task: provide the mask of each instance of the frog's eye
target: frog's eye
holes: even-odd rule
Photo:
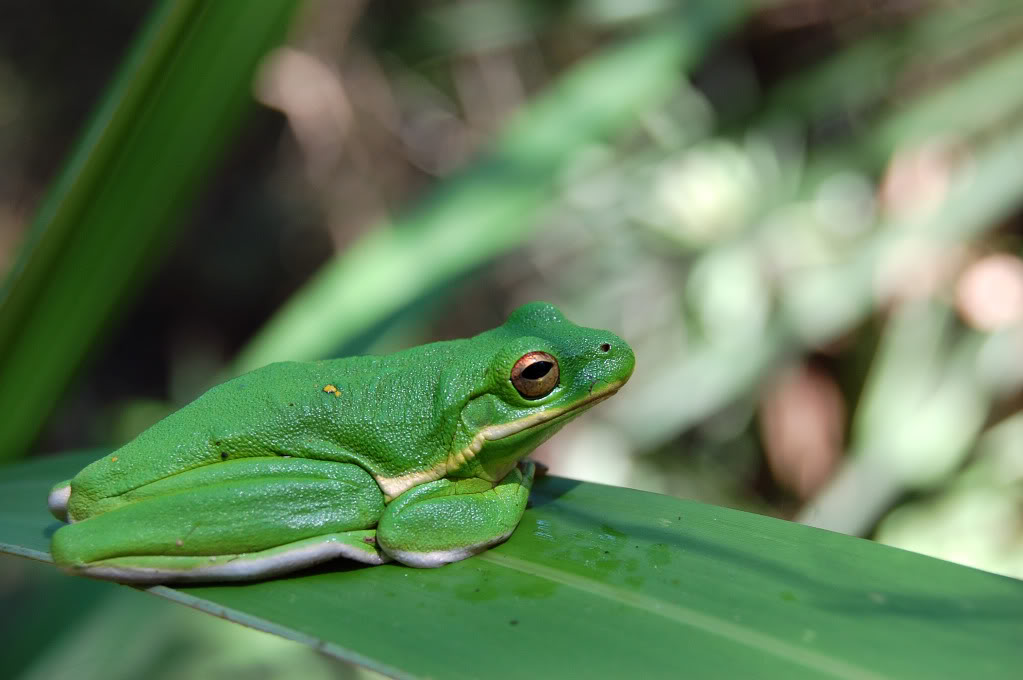
[[[539,399],[551,393],[558,383],[560,374],[557,360],[550,354],[539,351],[534,351],[526,354],[517,360],[511,371],[510,379],[517,391],[526,399]]]

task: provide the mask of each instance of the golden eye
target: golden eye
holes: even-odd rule
[[[516,389],[524,398],[532,400],[541,398],[550,394],[558,384],[560,374],[557,360],[551,355],[544,352],[537,351],[526,354],[517,360],[511,371],[510,380]]]

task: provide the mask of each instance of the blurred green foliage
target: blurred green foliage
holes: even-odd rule
[[[429,3],[330,3],[307,3],[286,49],[269,55],[252,87],[260,101],[284,115],[213,116],[187,94],[193,82],[239,107],[256,59],[286,26],[281,18],[250,44],[232,16],[200,41],[212,57],[184,65],[168,57],[199,4],[163,2],[135,45],[160,44],[163,52],[131,51],[56,183],[52,181],[72,130],[82,126],[84,80],[97,97],[110,73],[71,69],[118,62],[138,14],[134,4],[110,2],[62,18],[39,7],[12,9],[0,32],[0,178],[0,235],[0,259],[12,271],[0,297],[0,402],[9,415],[1,456],[119,441],[229,373],[279,358],[388,350],[432,339],[469,334],[499,323],[508,309],[529,298],[553,300],[578,322],[615,329],[635,346],[640,365],[627,391],[552,441],[541,454],[558,474],[701,499],[845,531],[1023,578],[1023,524],[1020,520],[1023,360],[1023,265],[1020,257],[1023,156],[1023,11],[1015,1],[872,3],[783,0],[766,4],[507,0]],[[130,89],[149,55],[158,60],[145,91]],[[83,60],[60,49],[85,35],[94,37]],[[18,41],[31,27],[50,36],[44,50]],[[240,138],[216,176],[213,151]],[[123,26],[120,43],[99,37],[103,25]],[[121,131],[104,152],[98,129]],[[178,231],[174,253],[157,252]],[[204,196],[190,214],[186,193]]]
[[[283,38],[295,0],[274,0],[252,5],[236,2],[207,3],[177,0],[160,3],[143,29],[67,162],[42,203],[0,291],[0,372],[6,377],[0,390],[0,410],[9,415],[8,425],[0,431],[0,458],[22,454],[64,392],[71,376],[118,303],[126,299],[166,239],[166,233],[177,229],[183,212],[233,134],[249,101],[249,81],[261,57]]]

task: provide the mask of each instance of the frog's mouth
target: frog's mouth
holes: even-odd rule
[[[517,420],[506,423],[491,425],[482,428],[468,448],[473,450],[473,454],[478,453],[485,441],[493,441],[500,440],[528,429],[571,415],[576,415],[576,412],[587,409],[612,396],[621,388],[625,381],[621,380],[610,383],[598,390],[591,389],[590,393],[583,399],[573,404],[564,407],[538,412]]]

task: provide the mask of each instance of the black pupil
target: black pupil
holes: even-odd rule
[[[604,352],[608,352],[610,349],[610,345],[609,343],[605,343],[600,346],[601,351]]]
[[[553,366],[552,362],[544,361],[538,361],[531,364],[522,370],[521,376],[529,380],[539,380],[548,374]]]

